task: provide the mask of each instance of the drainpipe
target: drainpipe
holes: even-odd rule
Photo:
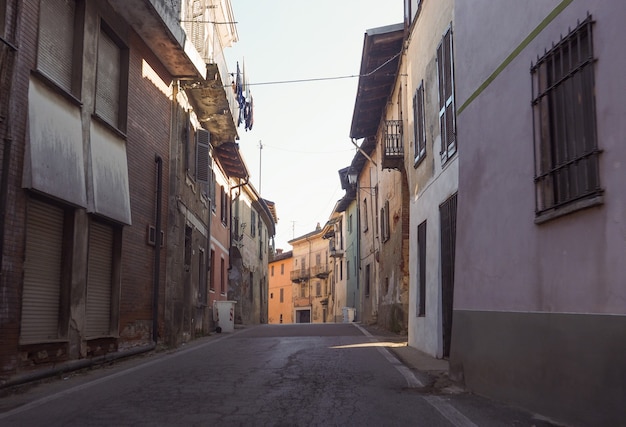
[[[158,313],[159,293],[160,271],[160,264],[161,234],[161,219],[162,213],[161,209],[162,199],[162,165],[163,161],[161,156],[155,154],[157,188],[156,197],[156,209],[155,232],[154,270],[153,277],[153,312],[152,339],[156,345],[158,338]]]
[[[4,252],[5,228],[6,212],[8,195],[9,175],[12,147],[13,142],[11,128],[12,124],[11,115],[10,95],[12,86],[13,78],[8,78],[8,83],[6,88],[2,88],[4,93],[9,94],[4,101],[6,104],[6,127],[3,139],[3,150],[2,173],[0,179],[0,281],[2,281]],[[4,38],[0,36],[0,49],[4,50],[6,55],[2,64],[0,64],[0,83],[12,72],[15,62],[15,57],[18,49],[15,45]],[[17,18],[21,11],[21,2],[15,2],[13,11],[12,34],[14,41],[17,28]]]

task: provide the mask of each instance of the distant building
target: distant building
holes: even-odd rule
[[[330,283],[329,278],[331,271],[329,260],[329,248],[328,241],[323,239],[326,229],[317,224],[316,230],[287,242],[293,247],[293,264],[291,272],[291,280],[293,284],[294,316],[294,323],[324,323],[328,321],[328,298],[330,290]]]
[[[293,285],[291,279],[291,274],[293,262],[292,255],[292,251],[284,252],[277,250],[275,254],[269,258],[269,290],[268,313],[268,323],[273,324],[287,323],[286,324],[294,323],[294,314]]]

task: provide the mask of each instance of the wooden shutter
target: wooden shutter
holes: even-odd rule
[[[76,7],[73,0],[46,0],[40,2],[40,22],[38,44],[38,69],[64,89],[71,93],[72,83],[73,54],[74,46],[74,27]]]
[[[111,314],[112,276],[113,258],[113,228],[93,220],[90,225],[88,256],[88,277],[86,299],[86,337],[110,336]]]
[[[210,133],[203,129],[198,129],[196,132],[196,178],[199,183],[207,185],[209,181],[210,159],[209,155]]]
[[[113,126],[118,127],[119,123],[120,85],[121,54],[119,46],[101,29],[98,44],[97,84],[96,93],[96,110],[99,116],[103,118]]]
[[[62,252],[64,213],[62,209],[31,198],[28,207],[26,226],[26,248],[25,255],[20,342],[41,342],[59,338],[58,331],[62,266]]]

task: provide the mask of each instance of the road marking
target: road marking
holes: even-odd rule
[[[422,396],[423,399],[434,408],[456,427],[478,427],[473,422],[459,411],[453,406],[440,397],[436,396]],[[377,349],[386,359],[390,363],[395,367],[406,380],[409,388],[420,388],[425,385],[415,376],[413,372],[385,347],[380,346],[376,346]],[[368,331],[356,323],[353,323],[364,335],[368,337],[371,342],[378,342],[378,340]]]

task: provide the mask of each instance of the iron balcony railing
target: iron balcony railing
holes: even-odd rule
[[[382,167],[385,169],[397,169],[402,166],[404,159],[403,141],[402,122],[401,120],[386,120],[385,125],[383,139],[384,148],[383,153]]]

